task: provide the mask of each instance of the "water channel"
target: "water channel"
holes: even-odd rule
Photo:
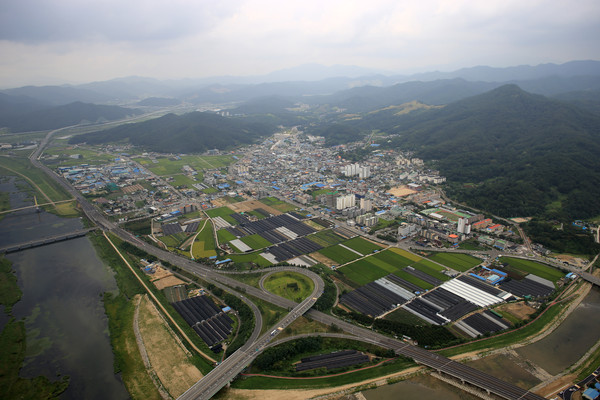
[[[59,376],[70,375],[69,388],[61,395],[61,399],[128,399],[128,394],[118,376],[114,375],[113,358],[108,332],[107,318],[104,312],[102,297],[104,292],[117,290],[114,278],[109,268],[101,262],[88,238],[84,237],[6,255],[12,263],[18,278],[18,284],[23,293],[22,298],[13,308],[13,315],[18,319],[24,318],[27,330],[27,348],[25,362],[19,375],[28,378],[43,375],[54,381]],[[0,222],[0,244],[5,245],[14,244],[80,229],[84,226],[79,219],[63,218],[44,212],[37,213],[33,208],[6,215]],[[33,202],[17,188],[15,179],[4,177],[0,183],[0,191],[10,193],[11,208],[23,207]],[[0,321],[2,329],[7,320],[3,317]]]

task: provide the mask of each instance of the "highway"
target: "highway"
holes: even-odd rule
[[[40,146],[30,157],[32,163],[43,170],[77,199],[88,218],[104,229],[151,254],[196,275],[209,282],[221,287],[225,285],[285,308],[292,311],[275,326],[283,329],[305,312],[312,319],[330,325],[335,325],[345,331],[360,337],[368,337],[381,346],[392,349],[397,353],[412,358],[417,362],[480,388],[508,400],[534,400],[543,398],[504,381],[423,349],[354,325],[329,315],[310,309],[322,293],[324,284],[319,276],[305,269],[290,267],[282,267],[282,269],[298,271],[309,276],[316,283],[312,295],[299,304],[245,284],[213,270],[210,267],[162,250],[141,241],[108,220],[78,192],[65,182],[55,173],[40,163],[38,158],[54,131],[47,135]],[[237,351],[183,394],[180,399],[208,399],[229,382],[259,354],[277,334],[269,331],[258,338],[257,332],[262,324],[257,322],[257,326],[250,340]],[[242,293],[233,293],[250,304]],[[227,292],[235,292],[227,287]]]

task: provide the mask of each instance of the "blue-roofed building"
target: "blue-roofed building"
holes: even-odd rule
[[[219,265],[233,261],[229,258],[227,258],[227,259],[219,261],[217,261],[216,260],[215,265]]]
[[[592,400],[596,400],[600,398],[600,393],[598,390],[591,388],[589,388],[583,392],[583,398],[585,399]]]
[[[279,190],[281,189],[277,186],[273,186],[271,187],[275,190]]]

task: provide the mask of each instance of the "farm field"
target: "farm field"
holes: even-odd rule
[[[202,230],[198,234],[192,246],[191,250],[191,254],[196,258],[205,258],[217,255],[215,248],[215,241],[214,241],[212,224],[210,221],[206,221],[206,224]]]
[[[389,250],[385,250],[377,253],[371,256],[354,262],[339,269],[347,278],[361,286],[392,273],[424,289],[432,289],[432,285],[402,270],[406,266],[410,265],[417,269],[417,265],[413,262]]]
[[[230,216],[230,215],[235,213],[235,211],[234,211],[229,208],[225,206],[222,207],[210,209],[205,211],[208,216],[212,218],[219,217],[221,217],[228,222],[233,225],[237,225],[238,223],[235,219]]]
[[[310,235],[306,236],[306,238],[324,247],[335,245],[345,240],[343,237],[337,234],[330,229],[326,229]]]
[[[217,236],[219,243],[223,244],[224,243],[228,242],[237,238],[237,237],[225,229],[221,229],[217,231]]]
[[[186,175],[182,174],[177,174],[172,176],[173,180],[170,182],[172,186],[177,187],[184,186],[188,188],[188,189],[192,189],[195,190],[192,185],[196,183],[198,183],[198,181],[191,178]]]
[[[510,267],[522,271],[526,273],[530,273],[549,280],[555,283],[561,278],[565,275],[562,271],[533,261],[514,258],[508,257],[502,257],[501,262],[507,263]]]
[[[344,264],[354,260],[361,256],[339,245],[335,245],[319,250],[319,252],[328,258],[340,264]]]
[[[147,158],[136,158],[135,160],[157,175],[162,176],[168,176],[181,173],[183,165],[188,165],[199,172],[203,170],[208,169],[215,169],[227,166],[228,165],[235,161],[232,156],[185,156],[177,157],[177,159],[169,158],[158,158],[156,164]],[[203,176],[199,173],[199,177]]]
[[[255,252],[243,254],[233,254],[228,258],[231,258],[233,262],[242,264],[245,263],[254,263],[262,267],[267,267],[272,265],[272,263],[261,256],[260,255],[261,251],[255,251]]]
[[[243,242],[254,249],[261,249],[269,246],[273,244],[266,239],[257,234],[253,235],[247,236],[240,239]]]
[[[346,241],[342,244],[353,249],[364,255],[372,253],[376,251],[382,250],[382,246],[376,244],[360,237],[356,237]]]
[[[287,212],[291,211],[296,210],[296,207],[290,204],[278,199],[274,197],[268,197],[261,199],[260,202],[275,209],[284,213]]]
[[[446,266],[460,272],[464,272],[480,264],[481,260],[475,257],[471,256],[467,254],[453,253],[435,253],[428,258]]]

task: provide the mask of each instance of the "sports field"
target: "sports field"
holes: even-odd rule
[[[471,256],[467,254],[453,253],[435,253],[428,258],[432,260],[442,264],[457,271],[464,272],[480,264],[481,260],[475,257]]]
[[[516,258],[506,257],[501,257],[500,261],[509,264],[510,267],[517,269],[526,273],[530,273],[549,280],[555,283],[561,278],[564,277],[565,274],[561,271],[552,267],[538,263],[534,261],[526,260]]]

